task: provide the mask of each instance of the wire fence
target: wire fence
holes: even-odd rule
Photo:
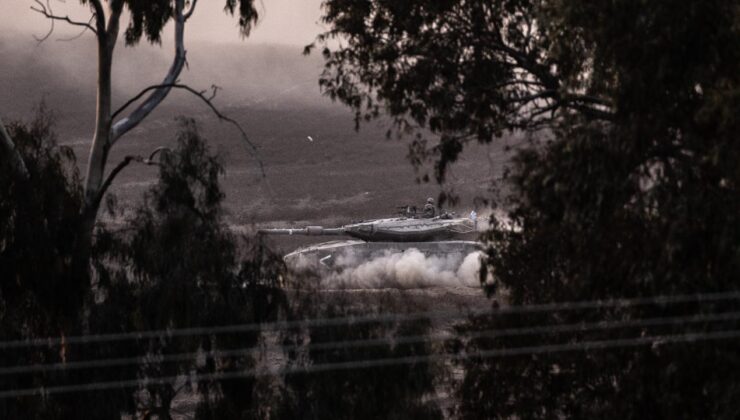
[[[301,365],[289,363],[280,368],[260,369],[158,377],[144,377],[127,380],[94,382],[0,391],[0,399],[166,384],[188,379],[192,381],[209,381],[264,376],[277,376],[445,361],[459,361],[511,356],[631,347],[649,345],[725,340],[740,338],[740,330],[733,329],[717,330],[712,331],[688,332],[685,328],[682,333],[666,335],[646,335],[644,330],[636,337],[599,340],[568,340],[564,343],[493,349],[473,352],[450,353],[438,350],[429,354]],[[527,326],[514,328],[463,331],[456,335],[448,333],[389,336],[363,339],[248,347],[207,352],[201,351],[171,354],[160,354],[30,365],[0,367],[0,376],[64,370],[93,369],[187,361],[208,357],[228,357],[249,355],[261,350],[270,350],[288,352],[302,349],[308,351],[357,348],[373,346],[434,343],[446,340],[464,340],[528,335],[610,331],[621,328],[643,328],[667,326],[686,327],[691,324],[740,321],[740,312],[699,312],[651,318]],[[433,311],[406,313],[392,313],[218,326],[74,336],[62,338],[52,337],[0,342],[0,349],[20,348],[38,346],[55,346],[65,343],[114,343],[123,340],[249,332],[280,331],[303,328],[337,326],[355,326],[360,324],[442,319],[448,321],[456,321],[474,316],[553,312],[610,308],[626,308],[645,305],[664,306],[683,303],[711,303],[740,300],[740,292],[728,292],[550,303],[513,306],[475,311]]]
[[[726,313],[705,314],[610,321],[539,326],[466,332],[457,337],[448,333],[425,334],[406,336],[396,336],[354,340],[343,340],[314,343],[259,346],[207,352],[202,351],[172,354],[158,354],[129,357],[64,362],[56,363],[0,367],[0,376],[57,370],[71,371],[81,369],[102,368],[194,360],[200,357],[208,357],[221,358],[248,355],[258,351],[270,350],[287,352],[302,349],[311,351],[356,348],[390,345],[415,344],[456,339],[498,338],[524,335],[603,331],[626,328],[650,327],[693,324],[698,323],[736,321],[740,320],[740,312],[724,312]]]
[[[727,301],[740,299],[740,291],[679,295],[667,295],[651,297],[626,298],[508,306],[493,309],[462,311],[432,311],[408,313],[392,313],[285,321],[186,328],[168,329],[61,337],[51,337],[0,341],[0,350],[16,348],[109,342],[165,337],[176,337],[284,330],[299,328],[339,326],[350,324],[417,321],[446,319],[451,320],[465,319],[472,316],[491,315],[501,315],[566,311],[608,308],[623,308],[648,305],[666,305],[682,303],[705,303]]]
[[[692,333],[594,341],[509,348],[454,354],[446,353],[342,362],[327,363],[304,366],[291,366],[275,369],[236,371],[146,378],[117,381],[100,382],[0,391],[0,399],[36,396],[46,396],[65,393],[98,391],[134,387],[144,387],[154,385],[173,384],[186,378],[192,382],[224,380],[265,376],[278,376],[383,367],[442,361],[463,361],[473,359],[486,359],[504,357],[560,353],[564,352],[601,350],[661,344],[693,343],[702,341],[723,340],[740,338],[740,329],[715,331],[708,333]]]

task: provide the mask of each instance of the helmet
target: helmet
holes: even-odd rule
[[[430,197],[426,200],[427,204],[432,204],[434,203],[434,199],[431,197]]]

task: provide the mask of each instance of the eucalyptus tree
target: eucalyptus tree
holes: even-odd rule
[[[138,303],[133,284],[119,273],[113,282],[103,263],[117,255],[109,249],[110,234],[103,229],[93,242],[95,222],[105,191],[124,167],[134,161],[148,161],[131,155],[114,166],[107,162],[112,148],[131,130],[143,121],[167,96],[172,89],[183,89],[199,97],[222,119],[237,124],[219,112],[208,94],[177,82],[186,62],[185,31],[188,21],[203,2],[179,0],[80,0],[80,4],[90,12],[90,20],[80,21],[54,13],[48,2],[35,1],[33,8],[53,22],[58,21],[81,27],[96,37],[98,54],[96,125],[90,147],[87,173],[80,179],[72,150],[56,145],[50,115],[42,111],[32,124],[10,123],[7,128],[0,121],[0,180],[4,193],[0,198],[0,274],[0,334],[3,340],[20,340],[32,337],[59,337],[96,332],[124,331],[135,327],[121,316],[132,312]],[[117,109],[113,108],[113,55],[120,35],[126,44],[134,45],[142,41],[158,43],[167,22],[173,22],[175,46],[170,67],[159,84],[144,87]],[[36,398],[3,399],[0,403],[0,412],[9,418],[25,416],[64,418],[84,412],[109,417],[131,409],[132,394],[123,392],[118,402],[106,399],[91,398],[82,403],[74,396],[46,399],[40,404]],[[5,365],[37,364],[50,361],[70,361],[76,358],[132,353],[133,346],[114,346],[82,351],[64,345],[27,351],[3,352]],[[1,380],[4,389],[34,388],[40,384],[72,379],[89,380],[88,371],[80,374],[59,371],[13,377],[5,376]],[[238,16],[242,35],[246,36],[256,21],[257,13],[251,1],[225,0],[225,12]],[[237,269],[227,245],[208,248],[215,258],[232,259],[233,265],[218,264],[220,272]],[[131,379],[138,371],[118,369],[115,377]],[[210,228],[222,229],[216,214],[208,213]],[[220,279],[222,285],[230,285],[236,274]],[[208,172],[208,181],[215,181],[218,170]],[[96,277],[91,281],[91,264],[97,268]],[[180,196],[172,194],[166,198],[175,203]],[[180,173],[181,178],[198,177],[190,173]],[[220,203],[221,194],[210,201]],[[172,167],[161,161],[161,169]],[[121,21],[129,22],[127,27],[121,28]],[[137,244],[128,244],[131,253]],[[100,303],[106,291],[111,293]],[[130,266],[145,264],[140,260]],[[152,252],[151,246],[141,252]]]
[[[172,89],[182,89],[200,97],[222,119],[235,123],[217,110],[212,103],[213,96],[177,81],[186,63],[187,54],[185,36],[187,24],[199,5],[197,0],[157,0],[147,1],[125,0],[79,0],[81,5],[89,12],[89,19],[80,20],[64,15],[55,14],[49,2],[34,0],[31,9],[52,21],[50,32],[40,40],[48,38],[54,28],[53,23],[60,22],[79,27],[95,36],[97,43],[97,66],[95,131],[92,135],[87,168],[84,178],[84,204],[81,210],[80,242],[84,248],[89,246],[95,221],[102,198],[115,175],[120,172],[120,168],[111,169],[108,161],[111,150],[128,132],[141,123],[167,96]],[[134,46],[143,40],[150,43],[161,43],[163,30],[168,22],[172,22],[174,47],[169,68],[158,85],[143,86],[140,92],[132,94],[122,107],[114,110],[112,83],[115,51],[121,36],[125,45]],[[241,35],[247,37],[259,17],[252,0],[224,0],[224,11],[237,17]],[[16,176],[23,177],[27,175],[23,168],[23,162],[12,141],[4,132],[0,132],[0,139],[4,155],[14,163],[12,167]],[[135,159],[129,158],[118,164],[121,168]],[[120,27],[124,16],[129,24],[124,28]],[[244,132],[240,129],[245,140]]]

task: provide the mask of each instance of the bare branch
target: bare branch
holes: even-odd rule
[[[58,41],[66,42],[73,41],[77,39],[78,39],[88,31],[90,29],[87,27],[83,28],[81,32],[76,35],[72,37],[66,38],[62,38],[56,40]],[[91,24],[94,19],[95,19],[95,15],[93,14],[87,24]]]
[[[212,85],[211,90],[211,94],[208,98],[205,95],[207,91],[198,91],[187,85],[176,83],[153,85],[144,89],[134,97],[128,101],[112,114],[113,119],[122,112],[129,106],[141,98],[149,92],[165,88],[169,89],[174,88],[181,89],[189,92],[201,99],[211,110],[215,114],[219,120],[227,122],[235,126],[239,131],[244,140],[250,148],[250,153],[254,159],[258,162],[262,176],[266,177],[263,164],[258,155],[258,149],[249,139],[245,131],[237,121],[221,113],[212,102],[219,88],[218,86]]]
[[[153,160],[158,153],[166,151],[171,152],[170,148],[164,147],[160,147],[151,152],[149,159],[144,159],[143,157],[136,155],[128,155],[112,170],[102,185],[94,201],[93,205],[90,209],[98,209],[105,194],[118,174],[131,163],[134,162],[155,166],[161,166],[160,162]],[[196,208],[189,206],[188,209],[195,213],[199,217],[204,220],[206,219],[203,213],[202,213]]]
[[[152,91],[149,97],[144,101],[127,117],[113,124],[111,131],[110,147],[123,135],[136,126],[154,110],[165,98],[175,83],[185,64],[186,60],[186,51],[184,47],[184,31],[185,19],[183,15],[183,6],[184,0],[176,0],[175,21],[175,56],[169,70],[162,83],[155,88],[150,87],[146,89],[135,98],[140,98],[142,94],[147,92]],[[112,120],[124,108],[131,104],[130,100],[122,109],[113,114]]]
[[[43,43],[44,41],[50,37],[54,30],[55,26],[55,20],[51,18],[50,22],[50,26],[48,31],[45,35],[41,37],[37,37],[36,35],[33,35],[33,37],[37,42],[39,44]],[[33,10],[33,7],[30,8]]]
[[[158,153],[163,152],[171,152],[171,149],[163,146],[155,149],[150,155],[148,159],[143,162],[149,164],[154,164],[154,158]]]
[[[213,100],[216,96],[218,91],[222,89],[221,87],[214,84],[211,86],[212,92],[209,98],[208,99],[209,101]]]
[[[106,179],[102,185],[95,199],[91,208],[98,209],[103,197],[112,183],[116,176],[127,166],[133,161],[141,157],[133,156],[126,156],[111,172]]]
[[[97,34],[96,29],[91,25],[90,21],[86,22],[82,22],[73,20],[68,16],[63,16],[55,15],[52,10],[49,3],[44,4],[39,0],[33,0],[39,7],[30,6],[30,9],[44,16],[51,21],[51,26],[49,32],[44,37],[36,38],[39,42],[42,42],[50,36],[54,29],[54,23],[56,20],[65,21],[71,25],[84,27]]]
[[[192,0],[192,3],[190,9],[184,15],[184,17],[185,21],[189,20],[192,15],[194,11],[198,0]]]
[[[98,35],[104,34],[106,29],[105,18],[105,14],[104,9],[100,1],[101,0],[89,0],[90,7],[93,9],[93,13],[95,17],[97,31],[96,32],[97,36]]]
[[[159,152],[163,150],[170,150],[165,147],[160,147],[151,152],[149,160],[137,155],[128,155],[120,162],[115,166],[102,185],[94,202],[94,208],[98,208],[101,202],[103,197],[118,174],[133,161],[147,165],[158,165],[160,164],[152,159]]]

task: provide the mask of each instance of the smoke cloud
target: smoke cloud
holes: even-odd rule
[[[335,264],[335,268],[341,270],[330,274],[322,278],[320,284],[321,288],[366,289],[380,289],[389,288],[406,289],[440,287],[463,287],[476,288],[480,287],[479,275],[482,253],[475,251],[463,256],[459,254],[453,254],[442,256],[428,256],[415,249],[411,249],[401,253],[388,251],[377,257],[365,262],[358,261],[358,257],[351,252],[338,258]]]

